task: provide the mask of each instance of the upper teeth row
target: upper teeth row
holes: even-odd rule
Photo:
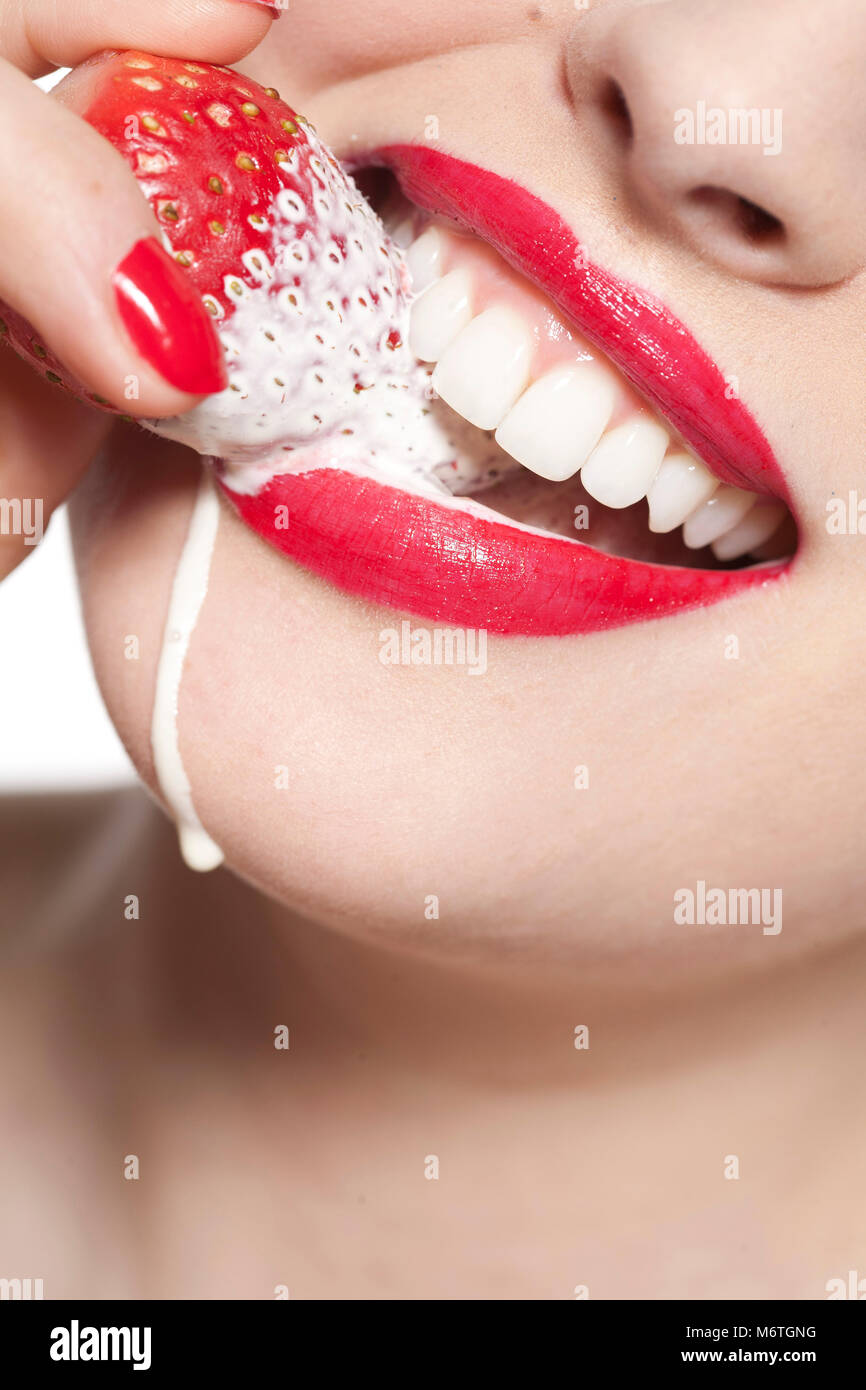
[[[532,378],[536,341],[531,328],[510,305],[493,302],[475,312],[473,276],[464,265],[444,272],[445,239],[436,227],[428,227],[405,252],[417,297],[411,307],[409,342],[415,356],[436,365],[432,380],[437,394],[454,410],[481,429],[493,430],[499,447],[542,478],[560,482],[580,472],[582,484],[591,497],[611,508],[625,508],[647,497],[650,529],[661,534],[682,525],[685,545],[695,550],[710,544],[718,560],[732,560],[749,553],[772,535],[786,511],[783,504],[731,486],[722,485],[697,458],[682,449],[650,413],[631,406],[622,420],[609,428],[613,416],[622,414],[623,394],[613,373],[591,359],[574,357]]]

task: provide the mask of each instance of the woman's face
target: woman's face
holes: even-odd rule
[[[859,82],[866,53],[866,11],[849,0],[538,0],[294,1],[246,68],[306,114],[342,160],[393,145],[430,146],[510,179],[544,200],[569,225],[595,264],[660,299],[709,354],[766,436],[785,477],[799,532],[797,559],[782,579],[673,616],[579,636],[489,636],[486,671],[473,677],[467,666],[383,664],[381,634],[407,615],[345,595],[267,545],[223,509],[207,602],[189,654],[180,703],[181,747],[199,815],[235,870],[312,919],[427,952],[645,965],[692,969],[778,958],[855,927],[864,795],[860,761],[864,722],[860,597],[866,590],[866,539],[856,525],[866,446],[866,188]],[[110,712],[144,779],[155,788],[149,737],[156,664],[172,577],[195,493],[198,464],[186,451],[125,430],[75,500],[74,521],[91,650]],[[674,894],[702,880],[710,887],[783,890],[782,932],[751,925],[699,929],[674,922]],[[674,112],[759,107],[779,148],[674,140]],[[849,502],[854,525],[828,530],[829,499]],[[129,634],[140,638],[140,659],[127,660]]]

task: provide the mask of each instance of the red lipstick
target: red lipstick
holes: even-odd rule
[[[780,573],[780,566],[733,571],[708,571],[652,565],[610,556],[569,540],[542,536],[427,500],[341,470],[324,468],[306,474],[277,476],[260,492],[249,497],[226,492],[243,521],[287,555],[352,595],[428,619],[509,635],[557,636],[592,632],[702,606],[769,581]],[[277,531],[273,522],[280,506],[288,509],[288,527]]]

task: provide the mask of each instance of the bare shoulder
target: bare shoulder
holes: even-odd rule
[[[24,797],[0,802],[0,1201],[0,1280],[42,1280],[46,1297],[134,1298],[159,1285],[149,1264],[160,1207],[178,1152],[188,1154],[197,1098],[223,1090],[203,1038],[232,1033],[227,1017],[237,992],[245,1008],[249,991],[234,989],[238,973],[236,923],[250,919],[251,890],[224,869],[202,877],[183,866],[173,827],[143,790],[128,788],[89,795]],[[137,1162],[147,1180],[127,1180]],[[189,1165],[184,1159],[177,1182],[184,1184]]]
[[[0,1056],[0,1221],[1,1279],[40,1280],[46,1299],[88,1283],[90,1236],[111,1221],[110,1185],[98,1179],[106,1170],[106,1147],[113,1148],[109,1071],[100,1066],[89,1038],[105,996],[105,971],[112,973],[109,920],[118,914],[116,899],[135,872],[132,864],[147,851],[150,819],[158,814],[141,790],[133,787],[89,793],[0,797]],[[125,1287],[121,1270],[111,1274],[117,1288]]]
[[[201,907],[203,884],[182,865],[171,825],[142,789],[131,787],[85,794],[0,798],[0,1096],[0,1280],[42,1279],[45,1299],[76,1295],[100,1298],[139,1296],[152,1217],[146,1185],[122,1181],[130,1156],[152,1155],[161,1086],[161,1045],[171,1001],[172,949],[202,912],[213,912],[210,901]]]

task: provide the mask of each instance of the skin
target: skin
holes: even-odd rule
[[[241,66],[304,110],[339,156],[394,141],[424,141],[427,117],[438,115],[442,148],[514,178],[548,200],[578,231],[592,259],[657,293],[739,385],[787,474],[801,536],[790,579],[719,607],[585,639],[489,641],[489,672],[381,666],[378,635],[400,616],[357,603],[302,572],[223,513],[208,600],[191,649],[180,705],[181,747],[200,815],[234,871],[200,881],[179,868],[167,822],[132,794],[6,814],[1,844],[58,889],[48,908],[17,880],[0,1026],[24,1063],[5,1085],[1,1190],[20,1199],[5,1221],[9,1268],[44,1276],[54,1294],[271,1297],[277,1284],[304,1298],[570,1298],[587,1286],[590,1298],[824,1298],[827,1281],[864,1267],[862,1070],[864,945],[860,925],[863,704],[859,606],[866,556],[863,538],[828,534],[826,500],[859,487],[865,442],[866,193],[857,77],[866,51],[866,16],[847,0],[684,0],[537,4],[321,0],[295,6]],[[121,426],[73,499],[76,550],[91,650],[109,710],[146,784],[156,792],[148,742],[157,650],[199,468],[192,456]],[[749,147],[676,146],[670,112],[697,103],[782,108],[785,144],[778,159]],[[702,878],[712,886],[781,888],[784,928],[677,926],[672,895]],[[785,224],[782,242],[756,246],[735,234],[732,196],[745,196]],[[95,873],[81,874],[82,850],[57,856],[46,828],[71,823],[108,837]],[[623,89],[635,129],[630,146],[600,100],[611,75]],[[690,192],[709,183],[731,195],[697,208]],[[141,1180],[122,1182],[124,1155],[140,1155]],[[141,894],[141,920],[123,920],[127,894]],[[141,660],[124,660],[125,635],[140,637]],[[278,1025],[291,1027],[291,1051],[273,1050]],[[574,789],[575,766],[589,767],[589,789]],[[591,1046],[576,1051],[573,1030],[584,1023]],[[439,1181],[424,1179],[429,1154],[440,1159]]]

